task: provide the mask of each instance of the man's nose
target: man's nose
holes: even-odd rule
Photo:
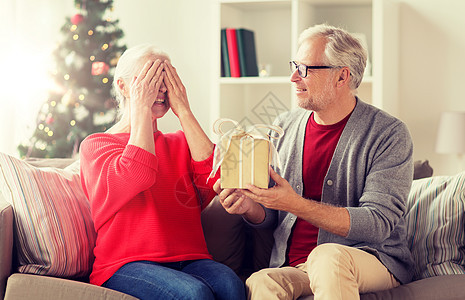
[[[291,82],[295,82],[299,80],[301,80],[301,78],[298,72],[298,70],[295,70],[290,76],[290,80]]]

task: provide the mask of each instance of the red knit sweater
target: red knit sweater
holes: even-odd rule
[[[90,278],[91,283],[101,285],[113,275],[121,266],[132,261],[147,260],[159,262],[167,262],[211,258],[206,246],[201,224],[201,209],[207,206],[215,194],[212,188],[215,179],[206,184],[206,180],[211,170],[213,154],[206,161],[196,162],[192,160],[184,133],[179,131],[171,134],[154,133],[156,156],[134,145],[128,145],[129,133],[114,134],[100,133],[91,135],[82,142],[80,151],[81,161],[81,180],[84,191],[91,204],[91,210],[97,237],[96,245],[94,249],[95,260]]]

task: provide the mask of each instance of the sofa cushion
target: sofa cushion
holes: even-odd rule
[[[429,161],[427,160],[416,160],[414,163],[414,174],[413,179],[419,179],[423,178],[430,177],[433,175],[433,168],[429,165]]]
[[[465,171],[454,176],[437,176],[413,181],[407,204],[408,211],[406,215],[408,238],[408,242],[415,262],[414,279],[420,279],[439,275],[458,274],[465,274],[465,236],[464,232],[465,196]]]
[[[38,274],[60,277],[84,277],[90,273],[93,260],[92,250],[95,243],[95,233],[91,217],[89,204],[81,188],[79,173],[67,169],[49,168],[38,168],[16,158],[0,153],[0,189],[6,201],[12,205],[14,213],[14,227],[15,245],[19,266],[18,272]]]
[[[260,270],[269,266],[269,261],[274,240],[273,237],[273,229],[255,229],[248,226],[240,215],[232,215],[226,212],[216,196],[209,205],[202,211],[202,225],[208,249],[212,255],[213,259],[226,265],[232,269],[244,280],[253,272]]]
[[[72,163],[76,163],[79,168],[79,162],[78,158],[26,158],[25,161],[30,164],[36,167],[48,167],[59,168],[61,169],[69,167]]]
[[[8,280],[6,295],[4,300],[30,299],[41,300],[73,300],[94,299],[117,300],[136,300],[137,298],[120,292],[91,284],[75,281],[50,277],[15,273]]]
[[[244,223],[240,215],[232,215],[226,212],[216,196],[207,207],[201,213],[203,230],[209,252],[213,255],[213,259],[228,266],[239,274],[242,272],[242,267],[244,258],[245,244]]]

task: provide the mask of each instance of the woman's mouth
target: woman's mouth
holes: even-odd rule
[[[165,99],[156,99],[154,102],[154,104],[164,104],[165,103]]]

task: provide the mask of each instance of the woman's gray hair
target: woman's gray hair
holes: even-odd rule
[[[121,79],[128,85],[131,83],[133,77],[136,76],[148,59],[152,56],[165,56],[168,60],[170,59],[168,54],[151,44],[140,44],[126,50],[119,59],[114,72],[114,77],[112,85],[113,89],[113,94],[118,104],[118,118],[121,117],[122,111],[124,107],[125,98],[118,85],[117,81]]]
[[[343,29],[324,24],[320,24],[311,27],[305,30],[300,34],[298,42],[299,47],[306,40],[316,37],[324,37],[327,41],[325,48],[325,61],[321,62],[331,66],[346,66],[350,69],[351,75],[349,83],[349,88],[354,91],[358,88],[362,80],[367,60],[367,52],[360,40]]]

